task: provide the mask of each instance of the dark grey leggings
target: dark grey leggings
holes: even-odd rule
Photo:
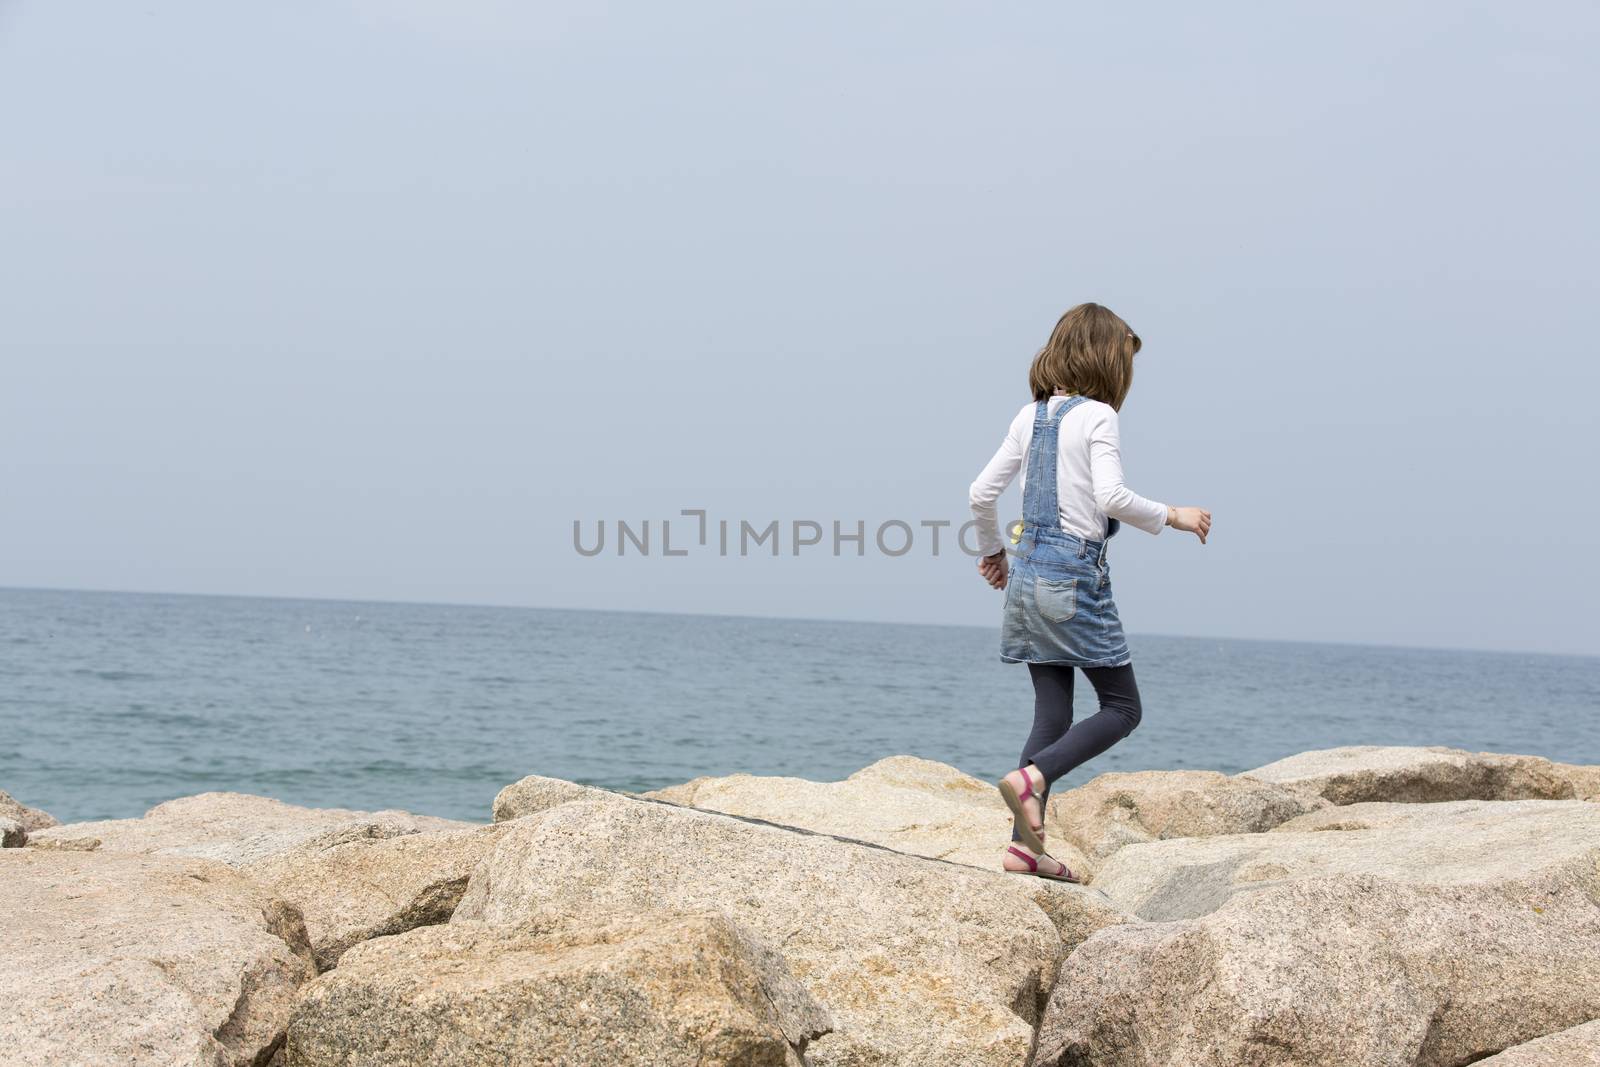
[[[1060,665],[1028,664],[1035,691],[1035,710],[1032,730],[1022,751],[1019,767],[1035,763],[1046,778],[1040,800],[1041,812],[1048,797],[1049,784],[1079,765],[1106,751],[1138,726],[1142,716],[1140,699],[1131,664],[1117,667],[1081,668],[1096,691],[1100,711],[1074,726],[1072,704],[1075,668]]]

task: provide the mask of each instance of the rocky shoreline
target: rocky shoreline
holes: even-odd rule
[[[1600,1066],[1600,768],[1441,748],[1354,747],[1304,753],[1237,776],[1198,771],[1111,773],[1052,796],[1045,826],[1052,853],[1089,876],[1079,887],[999,871],[1010,818],[992,785],[926,759],[891,756],[835,783],[733,774],[634,795],[533,776],[505,787],[484,825],[388,812],[307,809],[244,794],[214,793],[166,802],[140,818],[64,825],[0,792],[0,997],[0,1059],[9,1066],[379,1067],[508,1065],[1110,1067],[1275,1065]]]

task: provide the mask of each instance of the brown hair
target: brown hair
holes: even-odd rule
[[[1070,309],[1059,319],[1046,344],[1033,359],[1029,374],[1029,386],[1035,400],[1042,401],[1059,391],[1080,394],[1103,402],[1119,410],[1131,386],[1134,355],[1140,350],[1141,341],[1122,319],[1103,306],[1093,303],[1084,303]]]

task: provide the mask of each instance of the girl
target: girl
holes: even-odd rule
[[[1045,852],[1043,816],[1050,785],[1068,771],[1105,751],[1139,725],[1141,708],[1130,656],[1110,587],[1105,546],[1123,521],[1156,535],[1166,525],[1196,534],[1203,545],[1211,527],[1210,511],[1197,507],[1173,507],[1141,497],[1123,485],[1117,415],[1128,393],[1140,340],[1118,315],[1090,302],[1066,311],[1032,364],[1028,380],[1034,399],[1017,414],[1003,443],[969,490],[980,541],[979,574],[995,588],[1006,590],[1001,637],[1001,660],[1028,664],[1035,692],[1034,722],[1018,766],[996,784],[1013,815],[1012,842],[1002,860],[1005,870],[1077,883],[1081,878]],[[995,518],[996,501],[1024,465],[1023,521],[1012,529],[1017,561],[1012,575]],[[1096,691],[1100,711],[1077,725],[1072,723],[1073,668],[1081,669]]]

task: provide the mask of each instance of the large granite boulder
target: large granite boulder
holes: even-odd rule
[[[1315,831],[1385,830],[1392,829],[1426,829],[1437,835],[1453,835],[1459,830],[1531,817],[1560,819],[1560,812],[1569,810],[1581,825],[1592,825],[1591,813],[1571,801],[1516,801],[1465,800],[1422,804],[1402,802],[1363,802],[1325,807],[1286,821],[1271,829],[1272,834],[1298,834]]]
[[[469,922],[420,929],[360,945],[347,953],[341,966],[310,985],[295,1006],[284,1056],[285,1067],[499,1067],[503,1065],[606,1065],[610,1067],[801,1067],[807,1043],[830,1028],[827,1014],[786,969],[780,956],[715,911],[697,914],[650,913],[583,927],[557,920],[511,928]]]
[[[176,799],[153,807],[141,818],[63,824],[30,835],[31,847],[126,852],[197,857],[238,867],[320,838],[325,843],[342,834],[349,838],[390,836],[427,830],[459,830],[475,825],[396,811],[372,813],[342,809],[305,808],[269,798],[236,793],[214,792]]]
[[[853,773],[849,779],[859,782],[874,782],[882,785],[912,790],[931,795],[964,800],[987,806],[993,804],[998,794],[993,783],[981,780],[950,765],[924,758],[906,755],[893,755],[881,759]]]
[[[619,795],[614,791],[587,786],[561,779],[531,775],[503,788],[494,799],[492,809],[493,822],[499,823],[530,815],[572,800],[594,796]]]
[[[1038,1063],[1103,1067],[1162,1064],[1208,1067],[1266,1064],[1360,1064],[1364,1067],[1440,1067],[1468,1063],[1506,1047],[1600,1014],[1600,960],[1591,949],[1600,933],[1596,896],[1575,886],[1552,891],[1505,887],[1408,884],[1365,874],[1343,879],[1313,878],[1237,896],[1196,920],[1117,926],[1093,935],[1065,963],[1041,1033]]]
[[[836,1030],[814,1042],[807,1057],[814,1065],[924,1064],[1014,1067],[1027,1059],[1043,1004],[1063,955],[1096,928],[1124,919],[1094,890],[922,858],[837,838],[650,800],[608,796],[574,800],[513,822],[490,857],[475,871],[451,925],[474,921],[508,925],[562,918],[580,925],[664,910],[719,910],[778,952],[806,990],[829,1010]]]
[[[1065,963],[1041,1031],[1039,1063],[1118,1065],[1180,1063],[1196,1065],[1349,1063],[1427,1067],[1460,1064],[1600,1015],[1600,821],[1600,808],[1580,801],[1515,801],[1399,805],[1357,805],[1344,811],[1370,828],[1334,830],[1335,810],[1300,817],[1307,823],[1324,820],[1326,828],[1168,841],[1128,846],[1106,861],[1097,883],[1115,902],[1151,921],[1096,931]]]
[[[722,777],[702,776],[680,784],[652,791],[640,795],[688,806],[703,807],[711,798],[736,791],[749,791],[752,785],[769,784],[777,790],[808,786],[839,786],[847,783],[903,790],[983,807],[1003,806],[994,786],[945,763],[907,755],[896,755],[883,758],[855,772],[842,782],[819,783],[797,778],[740,774]]]
[[[1568,779],[1572,784],[1575,798],[1591,801],[1600,801],[1600,766],[1563,764],[1558,762],[1557,767]]]
[[[3,790],[0,790],[0,819],[8,819],[18,824],[26,831],[42,830],[58,825],[58,821],[46,812],[23,805]]]
[[[248,879],[213,862],[160,857],[17,849],[0,852],[0,986],[0,1060],[10,1067],[127,1067],[138,1063],[176,1067],[248,1067],[265,1062],[282,1040],[295,991],[315,974],[299,913]]]
[[[1590,769],[1554,763],[1541,757],[1483,752],[1476,753],[1441,746],[1417,747],[1367,745],[1306,751],[1243,773],[1242,777],[1296,787],[1318,794],[1339,805],[1370,801],[1429,802],[1468,800],[1569,799],[1579,795],[1573,776]]]
[[[19,848],[25,845],[28,839],[27,831],[20,823],[8,818],[0,817],[0,848]]]
[[[458,831],[425,831],[378,839],[339,841],[321,848],[315,841],[242,866],[241,870],[302,909],[318,968],[324,971],[337,965],[344,952],[358,942],[448,921],[464,893],[474,867],[490,853],[505,827],[490,826]]]
[[[1098,862],[1126,845],[1163,839],[1263,832],[1301,814],[1328,807],[1329,802],[1310,792],[1268,782],[1200,770],[1113,772],[1099,775],[1083,785],[1051,796],[1049,825]]]
[[[651,798],[878,844],[899,851],[994,870],[1000,869],[1005,847],[1010,842],[1011,815],[995,787],[942,763],[908,756],[893,756],[877,762],[837,782],[819,782],[798,778],[739,774],[723,777],[703,777],[642,795]],[[1046,818],[1047,844],[1052,855],[1082,875],[1092,875],[1091,861]]]
[[[1478,1062],[1479,1067],[1600,1067],[1600,1020],[1595,1020],[1515,1046]]]
[[[330,968],[350,945],[365,939],[446,921],[465,890],[470,870],[493,848],[499,829],[394,811],[370,813],[340,809],[312,809],[243,794],[211,793],[160,804],[142,818],[65,825],[31,835],[29,848],[201,857],[224,863],[252,877],[302,911],[320,969]]]
[[[1580,801],[1468,802],[1414,805],[1358,805],[1306,815],[1301,826],[1327,826],[1290,832],[1285,826],[1263,834],[1178,839],[1124,848],[1105,862],[1096,884],[1116,905],[1149,921],[1167,921],[1206,914],[1234,895],[1301,878],[1374,874],[1390,880],[1435,885],[1544,885],[1549,878],[1578,878],[1600,854],[1600,807]],[[1340,812],[1349,817],[1348,828],[1334,832]]]

